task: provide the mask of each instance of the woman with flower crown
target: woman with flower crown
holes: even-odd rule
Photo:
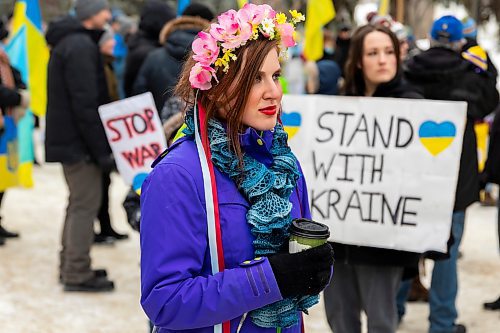
[[[238,11],[230,10],[220,15],[207,32],[200,32],[192,47],[193,51],[185,66],[175,92],[188,105],[185,117],[185,136],[175,142],[153,165],[154,169],[143,184],[141,199],[141,258],[142,306],[158,332],[301,332],[303,328],[302,312],[318,302],[318,293],[325,288],[331,277],[333,258],[331,246],[327,244],[295,254],[289,254],[281,250],[288,244],[288,228],[294,218],[310,218],[306,186],[299,164],[287,144],[287,136],[279,121],[282,93],[279,81],[280,71],[279,57],[294,43],[294,25],[304,19],[302,14],[292,11],[290,20],[284,13],[276,13],[270,6],[248,4]]]

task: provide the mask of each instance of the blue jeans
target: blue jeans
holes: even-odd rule
[[[429,292],[429,297],[430,313],[429,318],[430,324],[429,333],[448,333],[453,332],[456,320],[458,316],[455,303],[458,290],[457,263],[458,249],[463,235],[465,215],[465,211],[455,211],[452,217],[452,234],[454,238],[454,243],[450,249],[450,258],[446,260],[436,261],[433,269],[431,285]]]
[[[401,321],[406,312],[406,303],[408,298],[412,283],[413,279],[409,279],[401,281],[399,289],[396,298],[398,316],[398,320]]]

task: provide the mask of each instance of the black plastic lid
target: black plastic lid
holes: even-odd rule
[[[291,226],[289,230],[291,234],[301,237],[312,239],[325,239],[329,238],[330,234],[328,226],[321,223],[306,219],[300,218],[302,219],[294,219]]]

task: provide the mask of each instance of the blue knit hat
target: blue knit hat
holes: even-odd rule
[[[477,39],[477,27],[476,22],[473,18],[469,17],[463,20],[463,36],[465,37]]]
[[[457,42],[463,39],[463,26],[461,22],[455,17],[450,15],[446,15],[438,19],[434,22],[430,33],[432,38],[433,39],[439,42],[446,43],[450,43]]]

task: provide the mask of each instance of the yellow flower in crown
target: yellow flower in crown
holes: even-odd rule
[[[228,71],[230,62],[237,59],[234,51],[248,42],[259,38],[259,35],[271,40],[278,39],[281,55],[289,47],[297,44],[294,38],[295,24],[304,20],[305,16],[295,10],[290,12],[292,19],[288,22],[285,13],[277,13],[268,5],[257,5],[248,3],[238,11],[230,10],[219,15],[216,23],[212,23],[209,32],[200,32],[197,39],[192,43],[193,58],[196,62],[190,73],[190,80],[192,87],[202,90],[209,90],[212,86],[211,82],[213,78],[217,82],[216,67],[222,67],[224,72]]]
[[[305,20],[305,16],[301,13],[296,10],[289,10],[290,13],[292,17],[292,21],[295,25],[296,24],[300,22]]]

